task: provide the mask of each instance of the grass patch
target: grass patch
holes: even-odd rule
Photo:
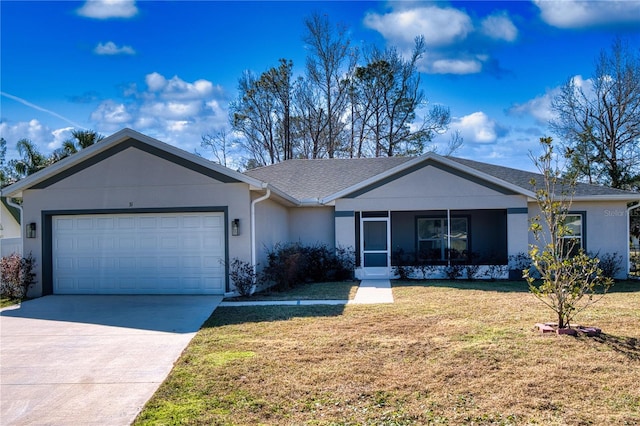
[[[625,425],[640,424],[640,290],[623,285],[576,319],[581,324],[602,327],[604,334],[597,338],[541,335],[532,330],[534,323],[553,319],[553,313],[523,289],[524,283],[444,282],[394,282],[394,305],[226,307],[216,310],[179,359],[170,375],[142,412],[134,424],[399,425],[445,424],[450,425],[585,425],[592,424]]]
[[[271,289],[267,289],[248,297],[238,297],[225,299],[231,301],[246,301],[244,300],[257,301],[288,300],[349,300],[354,298],[359,285],[359,281],[341,281],[339,282],[309,283],[302,284],[287,291],[278,291]]]
[[[1,297],[0,300],[0,308],[9,307],[7,306],[17,305],[21,303],[21,299]]]

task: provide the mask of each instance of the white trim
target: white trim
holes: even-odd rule
[[[627,221],[626,244],[628,248],[627,257],[627,277],[629,277],[631,272],[631,244],[630,246],[631,238],[631,211],[640,208],[640,199],[637,203],[627,208],[627,213],[626,217]]]
[[[362,211],[360,215],[360,242],[360,254],[361,264],[358,278],[363,279],[376,277],[377,278],[388,278],[391,273],[391,213],[389,210],[386,217],[375,217],[365,218]],[[364,222],[386,222],[386,250],[370,250],[369,253],[386,253],[386,267],[365,267],[364,231]]]

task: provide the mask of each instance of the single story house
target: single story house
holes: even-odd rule
[[[419,157],[348,159],[292,160],[240,173],[127,128],[2,190],[2,196],[21,199],[25,254],[31,253],[36,260],[37,286],[30,291],[32,296],[51,294],[229,294],[234,290],[225,264],[234,257],[257,264],[264,262],[266,250],[278,243],[297,242],[350,248],[356,252],[356,277],[390,277],[394,252],[403,252],[403,256],[439,265],[474,261],[486,264],[506,264],[508,256],[526,252],[533,240],[528,228],[529,219],[539,211],[529,181],[534,173],[430,153]],[[570,218],[575,230],[573,237],[589,252],[619,253],[627,266],[629,258],[628,204],[640,200],[638,193],[582,184],[577,187]]]

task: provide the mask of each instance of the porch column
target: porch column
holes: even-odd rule
[[[528,210],[527,206],[522,208],[507,208],[507,251],[509,256],[516,255],[519,253],[528,253],[529,226],[528,219]]]
[[[335,211],[335,246],[338,247],[356,249],[355,232],[355,211]]]

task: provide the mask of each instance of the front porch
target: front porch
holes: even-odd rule
[[[378,277],[393,277],[407,272],[416,278],[444,278],[450,273],[459,273],[461,277],[472,273],[493,278],[506,278],[508,273],[508,259],[510,254],[527,251],[527,235],[521,236],[517,226],[526,228],[526,214],[516,209],[458,210],[380,211],[366,211],[354,212],[356,267],[356,275],[359,279]],[[509,237],[510,231],[520,236],[520,240]]]

